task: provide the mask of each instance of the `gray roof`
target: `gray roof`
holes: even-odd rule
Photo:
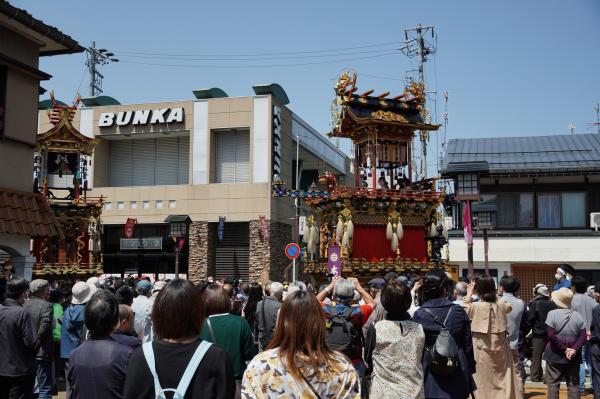
[[[600,171],[600,134],[576,134],[574,135],[536,136],[528,137],[510,137],[463,139],[454,139],[449,141],[443,167],[442,174],[451,173],[453,166],[459,163],[480,162],[486,161],[489,165],[489,174],[516,173],[547,173],[585,171]]]

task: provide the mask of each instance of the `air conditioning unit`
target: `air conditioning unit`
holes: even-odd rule
[[[590,227],[596,231],[599,231],[600,227],[600,212],[592,212],[594,213],[590,213]]]

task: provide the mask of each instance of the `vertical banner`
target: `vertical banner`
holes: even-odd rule
[[[306,224],[306,220],[307,220],[306,216],[299,216],[298,222],[299,234],[299,235],[303,236],[307,233]]]
[[[269,239],[270,235],[270,234],[266,218],[267,217],[263,215],[259,215],[259,220],[261,232],[264,239]]]
[[[341,273],[341,252],[339,246],[328,246],[328,273],[338,277]]]
[[[222,241],[224,236],[224,228],[226,217],[224,216],[219,216],[219,221],[217,233],[217,237],[219,241]]]
[[[124,232],[125,238],[132,238],[134,234],[135,230],[135,226],[137,222],[137,219],[129,218],[127,218],[126,223],[124,228]]]
[[[465,242],[468,244],[472,245],[473,243],[473,233],[471,215],[471,210],[470,201],[467,201],[465,205],[463,217],[464,234]]]

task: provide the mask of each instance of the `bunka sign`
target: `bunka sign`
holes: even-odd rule
[[[338,277],[341,273],[341,269],[342,265],[341,260],[341,252],[339,246],[328,246],[328,273]]]

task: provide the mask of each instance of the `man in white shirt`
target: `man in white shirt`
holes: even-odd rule
[[[134,313],[134,330],[139,338],[143,339],[145,331],[149,322],[147,316],[154,302],[150,298],[152,290],[152,284],[147,280],[141,280],[136,284],[136,289],[138,296],[134,299],[131,307]]]

